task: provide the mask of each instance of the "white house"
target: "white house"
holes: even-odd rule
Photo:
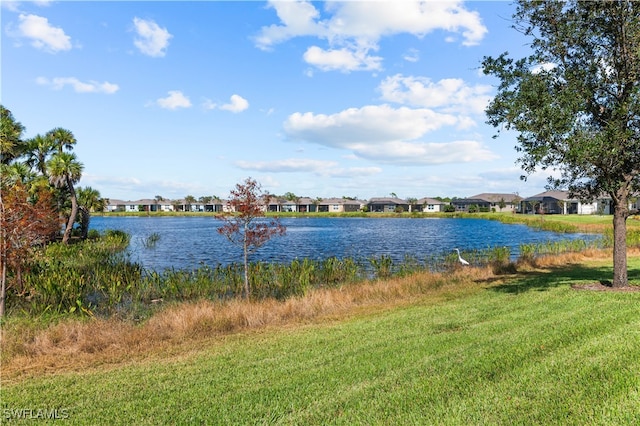
[[[431,213],[442,212],[448,203],[436,199],[430,198],[425,197],[420,199],[415,202],[416,210],[427,213]]]

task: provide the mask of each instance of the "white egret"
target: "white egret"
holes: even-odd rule
[[[460,252],[458,248],[453,249],[457,252],[458,258],[459,261],[461,265],[468,266],[469,264],[469,262],[462,258],[460,254]]]

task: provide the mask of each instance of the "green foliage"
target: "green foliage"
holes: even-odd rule
[[[614,251],[614,287],[627,286],[625,229],[630,197],[640,190],[640,69],[640,3],[633,1],[572,1],[558,2],[519,0],[513,17],[514,27],[530,38],[531,56],[514,61],[505,53],[495,58],[485,57],[482,64],[485,73],[497,77],[500,82],[496,95],[487,108],[488,122],[499,129],[516,130],[521,164],[526,173],[553,167],[561,173],[559,178],[548,177],[552,187],[569,189],[571,193],[584,198],[599,197],[606,193],[613,201],[614,214],[613,227],[618,228],[616,246],[623,249]]]
[[[48,311],[75,313],[89,313],[97,308],[107,311],[116,307],[140,280],[140,266],[130,262],[124,251],[129,243],[129,235],[120,231],[109,231],[99,238],[70,245],[55,243],[48,245],[29,266],[29,270],[22,277],[23,293],[8,293],[8,305],[13,309],[20,309],[36,314]]]
[[[627,247],[640,247],[640,229],[627,229]],[[603,236],[604,246],[609,247],[613,247],[613,229],[606,229]]]
[[[142,243],[144,247],[148,249],[152,248],[156,248],[155,247],[157,243],[160,239],[160,234],[153,232],[147,237],[142,239]]]
[[[392,258],[388,255],[382,255],[379,257],[372,257],[368,260],[372,266],[374,270],[374,276],[379,279],[383,279],[391,277],[393,275],[394,263]]]
[[[536,258],[541,256],[554,255],[565,253],[572,253],[583,251],[590,248],[598,248],[607,247],[607,243],[606,239],[600,239],[589,242],[579,239],[575,239],[573,240],[549,241],[542,243],[520,244],[519,249],[519,261],[526,263],[535,264]]]
[[[509,247],[496,247],[488,249],[488,263],[492,268],[493,273],[497,275],[504,274],[508,274],[517,272],[515,265],[511,260],[511,255]]]

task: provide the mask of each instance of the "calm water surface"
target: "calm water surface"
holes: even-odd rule
[[[547,231],[539,231],[520,224],[505,224],[495,221],[480,219],[431,218],[286,218],[280,221],[287,227],[287,235],[273,239],[251,256],[251,260],[287,263],[296,258],[324,259],[330,257],[363,259],[388,255],[400,263],[407,255],[422,260],[439,254],[451,252],[456,247],[463,251],[477,250],[505,246],[510,247],[512,256],[517,256],[520,244],[573,239],[593,239],[593,235],[577,234],[559,234]],[[217,233],[217,228],[221,226],[221,222],[212,217],[94,217],[91,221],[91,228],[96,230],[115,229],[125,231],[131,235],[130,251],[132,260],[140,263],[147,269],[183,268],[190,269],[204,264],[210,266],[242,261],[242,249],[227,242],[225,237]],[[160,237],[154,248],[146,248],[143,241],[153,233],[157,233]]]

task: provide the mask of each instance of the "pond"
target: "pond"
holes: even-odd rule
[[[482,219],[435,218],[285,218],[280,221],[287,229],[286,236],[276,237],[252,254],[250,260],[284,263],[305,258],[320,260],[330,257],[364,259],[388,255],[396,262],[401,262],[408,256],[421,260],[452,252],[455,247],[463,252],[498,247],[509,247],[512,257],[517,257],[520,244],[543,243],[551,241],[598,238],[594,235],[580,234],[561,234],[533,229],[521,224],[504,224],[498,221]],[[166,268],[191,269],[204,265],[213,266],[235,262],[242,262],[242,248],[233,245],[216,231],[223,223],[212,217],[107,217],[92,217],[90,228],[98,230],[115,229],[127,232],[132,237],[129,249],[132,260],[141,264],[144,268],[160,271]],[[154,233],[160,237],[154,245],[147,247],[144,243]]]

